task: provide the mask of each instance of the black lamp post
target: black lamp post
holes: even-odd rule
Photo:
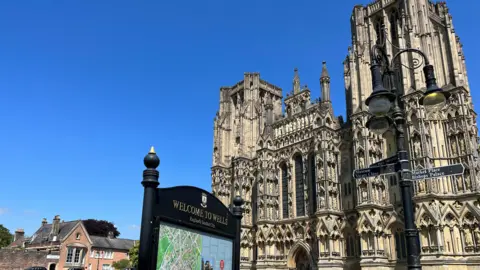
[[[142,217],[139,248],[138,263],[137,269],[146,270],[151,269],[152,263],[151,254],[149,252],[153,243],[152,238],[154,227],[153,217],[154,203],[157,192],[157,188],[159,184],[159,173],[156,169],[160,163],[160,158],[156,155],[153,145],[144,159],[144,164],[146,168],[143,172],[143,180],[141,183],[144,188],[144,195]]]
[[[410,48],[401,50],[392,57],[391,66],[386,53],[384,46],[374,45],[371,51],[371,69],[373,88],[371,95],[367,98],[365,102],[372,116],[366,123],[367,128],[377,134],[382,134],[393,126],[395,131],[397,148],[397,155],[398,159],[397,164],[399,181],[404,212],[405,228],[405,233],[407,248],[407,259],[408,269],[421,269],[420,258],[420,250],[418,236],[418,231],[415,225],[413,209],[412,178],[407,150],[405,143],[404,125],[405,123],[404,108],[400,106],[400,93],[396,89],[396,79],[393,72],[393,63],[400,55],[406,52],[411,52],[419,54],[423,59],[425,64],[423,69],[426,81],[426,90],[423,96],[420,100],[420,105],[423,105],[427,111],[438,109],[444,106],[449,94],[437,86],[433,67],[429,62],[426,56],[422,51]],[[384,79],[388,83],[390,90],[384,87]],[[382,75],[382,66],[384,70]]]

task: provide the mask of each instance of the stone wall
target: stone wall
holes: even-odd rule
[[[52,260],[47,259],[48,252],[45,251],[27,250],[0,249],[0,270],[23,270],[29,267],[36,266],[40,266],[47,267]]]

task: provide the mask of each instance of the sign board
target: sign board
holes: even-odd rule
[[[459,163],[460,164],[456,164],[445,166],[435,167],[426,169],[418,170],[412,172],[412,180],[417,180],[448,176],[461,175],[464,173],[464,168],[463,164]]]
[[[154,214],[156,218],[155,231],[155,251],[156,269],[160,270],[181,269],[189,269],[208,270],[219,269],[232,270],[235,238],[238,229],[235,217],[224,204],[209,192],[192,186],[179,186],[170,188],[162,188],[158,189],[157,199]]]
[[[398,162],[398,156],[396,155],[390,157],[379,161],[370,165],[369,167],[373,167],[382,166],[389,164],[392,164]]]
[[[373,177],[381,175],[390,174],[394,174],[396,171],[396,164],[388,164],[383,166],[379,166],[354,170],[353,175],[354,178],[357,179]]]

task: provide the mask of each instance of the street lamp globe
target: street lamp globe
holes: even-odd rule
[[[422,100],[423,105],[427,111],[433,111],[441,109],[446,103],[446,98],[443,92],[433,92],[431,93],[425,93],[425,94]]]
[[[420,105],[423,105],[427,111],[432,111],[441,109],[446,103],[446,101],[450,95],[448,92],[443,91],[443,89],[439,88],[436,83],[436,79],[434,75],[434,69],[432,65],[426,65],[423,70],[424,72],[426,83],[426,90],[423,96],[420,100]]]
[[[384,116],[390,111],[392,104],[391,102],[386,96],[382,95],[378,95],[371,98],[368,105],[370,113],[375,116]]]
[[[366,125],[367,128],[374,133],[379,135],[383,135],[390,127],[391,126],[391,122],[389,118],[385,116],[381,117],[376,116],[372,116],[367,122]]]

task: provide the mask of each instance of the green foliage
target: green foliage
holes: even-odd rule
[[[83,223],[89,235],[108,237],[108,232],[110,231],[114,233],[114,237],[119,237],[120,233],[117,229],[114,224],[108,221],[102,220],[90,219],[86,219],[88,220],[83,220]]]
[[[139,245],[139,241],[136,241],[135,245],[129,250],[129,254],[130,260],[131,265],[136,267],[137,265],[138,267],[138,261]]]
[[[13,236],[8,229],[3,226],[4,225],[0,224],[0,248],[8,246],[13,240]]]
[[[127,259],[123,259],[119,261],[113,263],[112,266],[117,270],[123,270],[130,267],[130,261]]]

